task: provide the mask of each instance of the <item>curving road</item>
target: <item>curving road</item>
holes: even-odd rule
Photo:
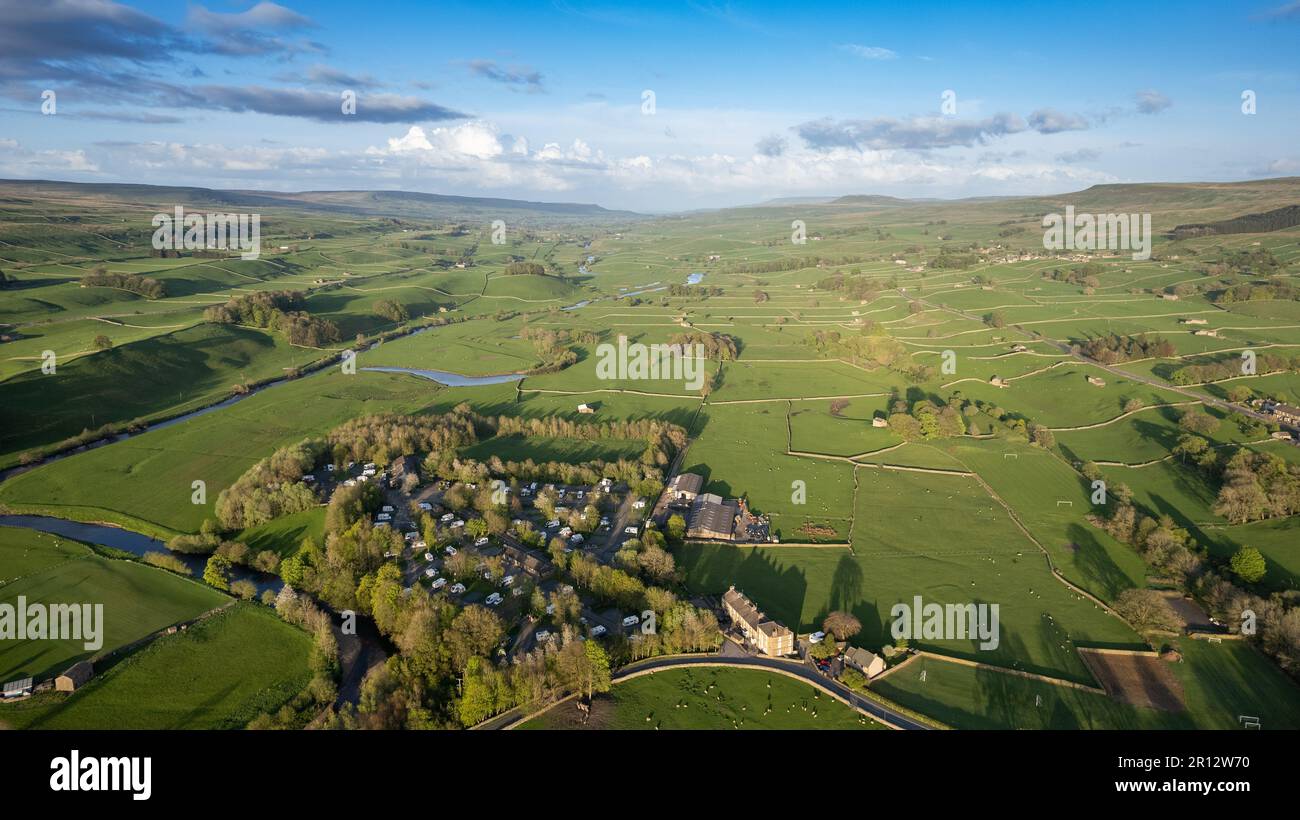
[[[647,670],[658,670],[700,665],[713,666],[725,665],[777,670],[797,676],[816,686],[832,692],[847,701],[856,710],[900,729],[911,730],[929,730],[933,728],[891,708],[868,699],[835,680],[819,674],[805,664],[781,659],[751,656],[702,655],[689,657],[667,657],[638,662],[615,673],[611,678],[614,683]],[[495,717],[475,728],[484,730],[504,729],[522,717],[520,710],[516,708]]]

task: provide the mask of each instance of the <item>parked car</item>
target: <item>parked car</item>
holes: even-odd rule
[[[445,586],[446,586],[447,582],[446,578],[442,577],[438,577],[431,585],[433,589],[440,589]]]
[[[434,556],[432,552],[425,551],[424,555],[424,559],[430,562],[434,560]]]
[[[436,573],[434,568],[431,567],[426,569],[424,574],[428,577],[433,577]]]
[[[489,606],[497,606],[503,601],[503,597],[498,592],[493,592],[485,598],[485,603]]]
[[[447,555],[452,556],[456,555],[458,551],[454,546],[447,545],[444,550]]]
[[[594,637],[599,637],[605,634],[607,630],[603,625],[595,625],[591,630],[591,635]]]
[[[466,587],[462,583],[458,582],[451,586],[449,590],[451,594],[457,595],[462,594],[466,591]]]
[[[501,583],[502,586],[507,587],[511,586],[515,580],[513,575],[507,575],[502,578]]]
[[[825,637],[825,633],[822,631],[818,631],[813,633],[809,636],[809,644],[817,644],[821,642]]]
[[[474,547],[480,547],[485,546],[489,543],[489,539],[486,537],[481,537],[475,540]]]

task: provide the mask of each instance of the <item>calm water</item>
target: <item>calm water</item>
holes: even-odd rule
[[[445,371],[398,367],[375,367],[362,367],[361,370],[382,372],[403,373],[414,375],[432,380],[449,387],[461,387],[499,384],[521,380],[525,376],[518,374],[511,374],[473,377]]]
[[[15,515],[0,515],[0,526],[20,527],[57,535],[85,543],[91,543],[120,550],[141,556],[148,552],[161,552],[171,554],[183,562],[191,569],[194,578],[201,579],[209,556],[168,551],[163,542],[140,533],[122,528],[43,516]],[[251,580],[257,587],[259,594],[268,589],[277,592],[284,584],[278,576],[259,572],[243,566],[232,566],[230,574],[231,580]]]

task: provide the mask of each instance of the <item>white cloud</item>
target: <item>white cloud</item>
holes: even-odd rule
[[[33,150],[25,148],[17,139],[0,139],[0,173],[17,177],[25,177],[54,172],[97,173],[100,169],[96,163],[88,158],[84,150]]]
[[[411,126],[404,136],[388,139],[388,151],[399,154],[406,153],[431,152],[440,160],[466,158],[487,159],[499,156],[504,151],[495,126],[481,121],[472,121],[455,126],[435,128],[427,132],[420,126]]]
[[[841,47],[847,51],[861,58],[871,60],[892,60],[897,58],[897,53],[891,49],[874,46],[867,46],[855,44],[847,44]]]

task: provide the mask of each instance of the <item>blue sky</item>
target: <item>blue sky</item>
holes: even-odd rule
[[[945,197],[1063,192],[1102,182],[1224,180],[1300,174],[1300,0],[1135,5],[1131,3],[814,4],[702,3],[592,4],[566,0],[523,8],[507,3],[202,3],[0,0],[0,176],[269,189],[378,188],[588,202],[648,212],[753,203],[775,197],[866,193]],[[1256,93],[1256,114],[1241,113],[1245,90]],[[55,114],[42,114],[42,91],[54,91]],[[356,93],[356,113],[340,111],[344,91]],[[654,92],[653,114],[642,105],[645,91]]]

